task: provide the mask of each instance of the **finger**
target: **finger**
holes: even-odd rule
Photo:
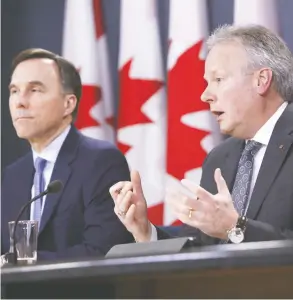
[[[115,213],[122,223],[124,224],[124,215],[122,215],[117,205],[115,205],[114,210]]]
[[[182,185],[192,192],[192,193],[196,198],[197,191],[199,186],[192,181],[188,179],[182,179],[181,181]]]
[[[202,220],[204,216],[205,216],[209,209],[209,205],[205,202],[204,201],[196,200],[197,201],[193,201],[193,203],[187,205],[183,205],[181,206],[177,204],[176,208],[174,205],[174,209],[173,212],[176,218],[178,214],[179,215],[185,215],[187,219],[188,218],[191,218],[192,215],[192,220],[196,215],[196,219],[201,220]]]
[[[125,196],[128,192],[129,191],[133,192],[133,186],[131,182],[126,182],[120,191],[117,197],[116,196],[116,201],[119,206],[120,204],[120,203]]]
[[[135,204],[131,204],[125,216],[124,221],[125,226],[127,226],[127,229],[129,230],[132,228],[128,228],[134,223],[135,219],[136,204],[135,206]]]
[[[181,214],[186,214],[188,215],[190,209],[197,210],[204,210],[206,205],[206,204],[200,201],[193,199],[190,198],[180,192],[171,190],[172,189],[168,189],[166,195],[166,203],[168,203],[174,213],[174,214],[183,213]]]
[[[184,186],[194,193],[197,197],[197,198],[201,199],[205,199],[207,201],[212,201],[213,199],[213,195],[200,186],[195,184],[195,183],[190,180],[186,179],[182,179],[181,181]]]
[[[218,168],[215,170],[214,177],[217,187],[218,191],[218,193],[223,194],[230,194],[230,193],[225,180],[222,175],[221,172],[220,168]]]
[[[195,195],[196,199],[203,199],[210,200],[213,195],[204,189],[200,186],[196,184],[190,180],[186,179],[182,179],[181,182],[181,183]],[[192,199],[193,201],[195,200],[193,199]]]
[[[119,218],[120,217],[118,213],[118,207],[116,204],[114,207],[114,211],[115,213],[118,217]]]
[[[119,204],[117,203],[115,204],[114,211],[115,213],[118,217],[123,223],[125,226],[125,216],[126,216],[130,206],[131,206],[131,199],[132,193],[130,190],[124,197]]]
[[[193,201],[200,199],[204,199],[204,201],[212,201],[212,199],[213,195],[204,189],[200,186],[196,184],[190,180],[186,179],[182,179],[184,180],[181,180],[182,184],[194,194],[196,198],[189,198],[188,205],[191,205],[189,206],[193,207],[192,203],[196,203]]]
[[[133,185],[133,190],[135,194],[136,194],[141,198],[140,196],[144,197],[143,192],[141,181],[141,178],[139,172],[135,170],[132,170],[130,176],[131,174],[131,181]]]
[[[166,197],[165,195],[166,204],[170,207],[174,214],[181,213],[183,213],[185,210],[186,212],[186,205],[184,205],[185,200],[186,202],[185,196],[180,193],[169,188],[166,191]]]
[[[121,181],[117,183],[110,187],[109,192],[110,193],[112,198],[114,199],[112,200],[116,200],[117,197],[120,192],[126,183],[125,181]]]
[[[118,203],[117,201],[117,207],[118,205],[119,212],[125,215],[127,212],[129,208],[132,203],[131,204],[131,200],[133,193],[132,191],[127,191],[126,195],[122,198],[121,196],[121,201]]]
[[[179,214],[177,215],[177,219],[181,221],[183,223],[196,228],[200,229],[202,225],[202,223],[196,216],[196,212],[194,211],[191,218],[189,218],[189,216],[185,214]]]
[[[199,186],[198,185],[197,195],[198,199],[202,201],[204,201],[208,203],[213,203],[214,201],[214,195],[213,195],[203,188]]]

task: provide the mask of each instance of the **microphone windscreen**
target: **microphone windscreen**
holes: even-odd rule
[[[63,183],[59,180],[55,180],[50,183],[49,184],[47,187],[47,192],[50,193],[57,193],[62,190],[63,186]]]

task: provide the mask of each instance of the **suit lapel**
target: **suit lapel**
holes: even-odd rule
[[[56,180],[62,181],[63,185],[63,190],[58,193],[54,194],[48,194],[46,200],[44,210],[42,215],[39,233],[40,234],[44,229],[51,217],[61,197],[64,193],[68,181],[70,177],[72,172],[71,163],[75,158],[77,154],[77,150],[80,140],[80,135],[74,127],[72,127],[61,148],[54,167],[50,182]]]
[[[230,192],[232,192],[234,181],[235,179],[238,166],[239,160],[245,144],[244,140],[236,139],[235,144],[231,146],[231,147],[228,151],[224,161],[223,166],[221,169],[222,174],[226,182]]]
[[[22,206],[26,204],[31,198],[31,190],[33,183],[34,170],[32,153],[28,153],[19,166],[15,175],[15,183],[17,183],[17,186],[14,186],[15,191],[12,191],[11,195],[7,195],[9,196],[14,195],[15,199],[11,199],[11,203],[14,203],[14,201],[17,201],[17,205],[13,204],[12,206],[13,210],[12,215],[15,220]],[[26,220],[30,219],[30,205],[23,213],[21,219]]]
[[[289,105],[280,118],[276,125],[268,145],[266,151],[255,185],[251,198],[250,204],[248,209],[247,216],[253,220],[256,216],[268,192],[280,170],[285,161],[288,152],[293,142],[293,112],[292,105]]]

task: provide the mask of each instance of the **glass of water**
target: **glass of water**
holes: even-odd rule
[[[15,241],[17,257],[17,265],[26,265],[35,264],[37,260],[37,249],[38,227],[38,221],[22,220],[17,223],[16,227],[15,236]],[[9,227],[10,243],[10,252],[13,252],[13,232],[15,223],[15,221],[8,222]]]

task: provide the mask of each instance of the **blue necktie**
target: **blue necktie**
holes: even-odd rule
[[[45,187],[44,176],[43,172],[46,165],[46,160],[39,157],[38,157],[35,162],[35,166],[34,185],[34,196],[36,196],[42,192],[43,192]],[[42,210],[42,197],[35,201],[34,208],[34,213],[33,218],[34,220],[39,222],[39,227],[40,225],[41,216]]]
[[[240,159],[236,176],[232,192],[232,197],[234,206],[238,213],[242,216],[244,215],[247,209],[249,203],[248,199],[250,188],[253,170],[254,157],[260,149],[262,145],[261,143],[251,140],[247,142]]]

